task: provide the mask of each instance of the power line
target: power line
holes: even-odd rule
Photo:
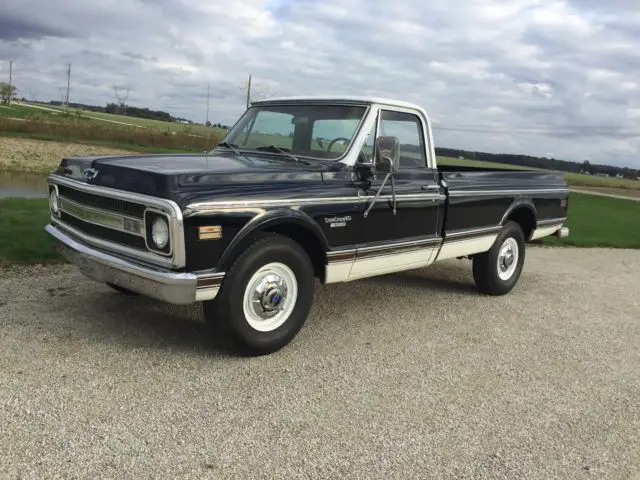
[[[208,82],[207,87],[207,102],[206,117],[206,121],[205,125],[208,125],[209,121],[209,110],[210,92],[210,85]]]
[[[67,70],[67,81],[66,98],[65,102],[68,109],[69,106],[69,96],[70,84],[71,68],[71,64],[69,64]]]
[[[246,108],[248,109],[250,105],[251,87],[252,75],[250,74],[249,73],[247,91],[246,104]]]
[[[8,103],[9,107],[11,105],[12,95],[12,66],[13,62],[11,59],[9,62],[9,94]]]

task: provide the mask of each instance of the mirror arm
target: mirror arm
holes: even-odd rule
[[[391,179],[392,192],[393,210],[393,214],[396,215],[396,205],[395,186],[394,177],[392,174]]]
[[[367,208],[364,213],[364,217],[367,218],[369,212],[372,208],[377,200],[377,199],[381,193],[386,183],[390,176],[392,179],[392,185],[394,185],[392,176],[393,172],[389,172],[385,177],[385,178],[373,199]],[[395,213],[395,191],[392,186],[394,201],[394,215]]]

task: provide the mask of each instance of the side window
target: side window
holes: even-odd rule
[[[381,115],[379,136],[394,136],[398,138],[400,143],[400,168],[426,168],[425,146],[422,128],[422,124],[419,117],[414,114],[394,111],[382,110]]]

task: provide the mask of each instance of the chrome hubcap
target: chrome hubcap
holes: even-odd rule
[[[250,326],[256,330],[266,332],[274,330],[285,323],[293,310],[297,297],[297,282],[294,274],[290,268],[281,263],[270,263],[259,269],[252,277],[247,284],[244,296],[244,309],[245,317]]]
[[[268,274],[262,278],[254,288],[252,296],[252,303],[255,313],[263,318],[267,318],[276,314],[281,310],[283,305],[286,304],[287,288],[286,284],[280,276],[276,274]]]
[[[515,239],[509,238],[503,242],[498,255],[498,275],[503,280],[508,280],[514,273],[517,267],[518,255],[518,245]]]

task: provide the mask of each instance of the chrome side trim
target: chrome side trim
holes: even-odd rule
[[[374,195],[361,195],[363,196],[333,197],[321,197],[289,199],[266,199],[244,200],[224,200],[218,201],[198,202],[187,205],[184,213],[184,217],[188,217],[206,214],[227,209],[250,208],[289,207],[308,205],[347,204],[359,204],[365,202],[374,198]],[[396,201],[446,200],[446,196],[438,193],[424,193],[422,194],[400,194],[396,195]],[[394,196],[387,194],[379,195],[378,199],[391,200]]]
[[[214,299],[218,292],[224,273],[181,273],[153,268],[130,261],[90,247],[78,242],[53,225],[49,224],[45,227],[45,231],[54,238],[58,250],[65,258],[78,267],[81,273],[87,277],[103,283],[112,283],[149,297],[174,304],[191,304],[197,301]]]
[[[142,237],[145,237],[144,230],[144,220],[119,214],[109,211],[92,207],[84,206],[63,196],[58,195],[59,206],[59,210],[80,220],[95,225]],[[90,215],[91,213],[98,214],[116,221],[120,220],[120,227],[113,223],[109,223],[90,220],[85,215]],[[142,232],[138,231],[138,233],[126,229],[122,226],[123,220],[128,220],[140,224]],[[73,208],[77,209],[75,212],[64,208],[64,204],[70,204]]]
[[[388,243],[354,249],[350,248],[327,252],[326,273],[326,283],[333,283],[350,281],[375,275],[419,267],[428,265],[441,243],[441,237],[436,236],[414,240]]]
[[[174,253],[171,261],[171,265],[177,268],[184,267],[186,263],[186,257],[184,233],[183,228],[183,216],[182,211],[176,202],[166,199],[140,194],[136,194],[112,188],[92,185],[66,178],[56,174],[52,174],[48,176],[48,183],[62,185],[89,193],[93,194],[142,204],[148,207],[155,207],[170,215],[171,220],[170,225],[170,234],[174,244]],[[133,250],[133,256],[144,258],[148,261],[162,265],[167,265],[167,258],[154,254],[150,257],[140,256],[141,252],[137,250]],[[117,245],[109,243],[110,249],[116,249]],[[89,237],[96,241],[95,237]]]
[[[434,262],[442,260],[467,256],[488,251],[490,249],[498,235],[498,233],[493,233],[485,232],[484,234],[458,239],[451,241],[445,241],[442,245],[434,260]]]
[[[365,247],[356,249],[356,256],[362,253],[390,250],[401,248],[409,248],[414,247],[419,248],[425,246],[429,246],[439,244],[442,239],[438,236],[415,240],[385,243],[383,244]]]
[[[203,301],[210,300],[216,297],[220,289],[225,273],[221,273],[197,275],[196,295],[195,297],[196,301]]]
[[[454,190],[449,192],[449,197],[481,196],[490,196],[532,194],[570,193],[568,188],[549,188],[547,189],[533,188],[531,189],[515,189],[493,190]]]
[[[555,218],[540,220],[537,221],[537,225],[540,226],[550,225],[554,225],[558,223],[562,223],[566,221],[568,217],[557,217],[559,218]]]
[[[562,222],[557,222],[554,224],[540,225],[532,232],[531,236],[530,241],[539,239],[547,236],[556,234],[557,231],[562,228]]]
[[[484,234],[489,234],[498,232],[503,228],[499,225],[495,226],[455,231],[451,232],[445,232],[445,242],[450,241],[457,241],[458,238],[466,239],[470,237],[478,236],[482,236]]]

